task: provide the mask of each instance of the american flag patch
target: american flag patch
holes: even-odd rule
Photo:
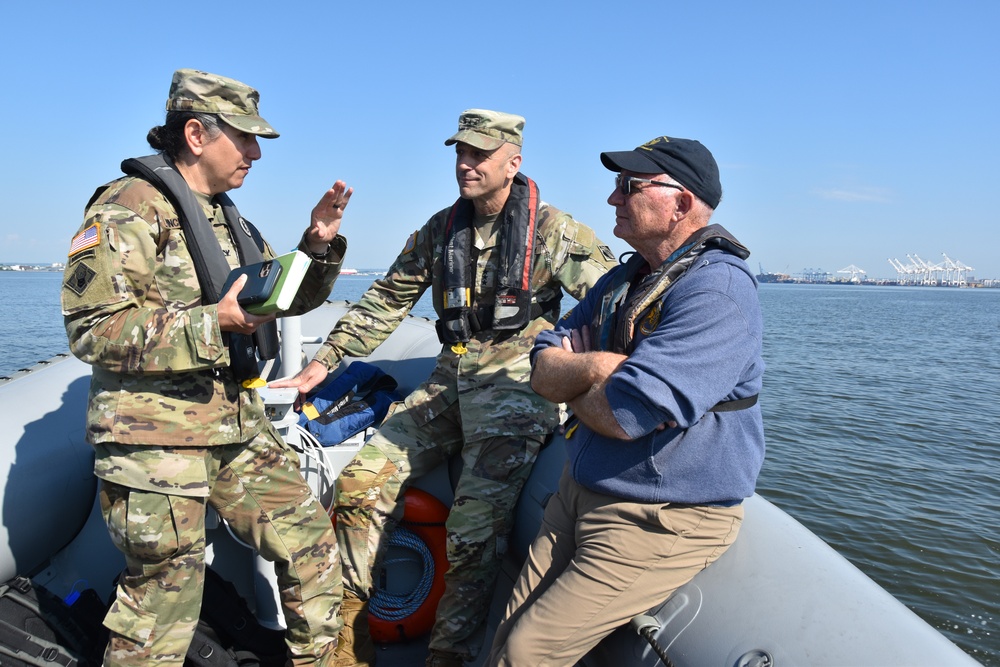
[[[98,245],[100,242],[100,223],[95,223],[79,233],[73,238],[69,252],[70,257],[79,252],[88,248]]]

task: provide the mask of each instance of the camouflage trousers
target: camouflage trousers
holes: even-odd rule
[[[409,479],[424,475],[453,456],[461,454],[463,466],[446,526],[447,536],[446,550],[450,566],[445,575],[445,592],[439,605],[429,644],[432,648],[476,657],[480,647],[473,635],[485,618],[511,526],[513,510],[543,440],[544,436],[496,436],[474,441],[464,441],[460,409],[457,402],[422,426],[400,405],[342,472],[337,482],[336,521],[338,542],[343,551],[344,587],[366,600],[372,583],[371,570],[386,546],[385,531],[391,530],[402,514],[402,503],[397,502]]]
[[[118,583],[116,597],[104,621],[112,634],[104,658],[104,666],[182,665],[199,617],[204,582],[206,503],[212,506],[241,540],[255,547],[265,559],[274,562],[287,629],[286,636],[291,665],[331,665],[341,622],[338,612],[342,595],[340,557],[329,517],[301,476],[298,457],[270,427],[248,443],[188,450],[194,468],[202,465],[208,473],[208,497],[197,497],[159,493],[102,480],[100,496],[102,511],[114,544],[124,553],[127,566]]]

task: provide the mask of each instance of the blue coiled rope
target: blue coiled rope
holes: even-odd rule
[[[388,542],[389,547],[398,547],[407,549],[419,555],[422,561],[422,575],[416,586],[406,594],[392,594],[376,587],[369,601],[369,612],[377,618],[387,621],[396,621],[407,617],[414,613],[427,599],[433,582],[435,571],[433,558],[430,551],[422,539],[414,533],[399,525],[390,535]],[[390,561],[386,560],[382,566],[384,570],[394,563],[414,561],[408,558],[397,558]]]

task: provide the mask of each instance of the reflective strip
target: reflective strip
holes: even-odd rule
[[[444,308],[467,307],[471,300],[471,288],[451,288],[453,289],[444,290],[442,295]]]

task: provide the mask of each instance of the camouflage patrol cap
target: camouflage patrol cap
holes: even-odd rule
[[[447,147],[458,142],[462,142],[484,150],[495,150],[506,142],[522,146],[522,135],[525,119],[521,116],[483,109],[470,109],[465,111],[460,115],[458,132],[444,142]]]
[[[174,73],[166,106],[167,111],[189,111],[216,114],[229,125],[241,131],[267,138],[274,138],[280,135],[258,113],[259,92],[237,80],[193,69],[180,69]]]

